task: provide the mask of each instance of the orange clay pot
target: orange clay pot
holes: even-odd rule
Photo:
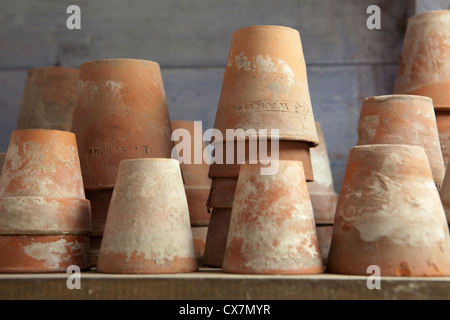
[[[203,151],[205,147],[201,125],[191,121],[171,121],[172,130],[183,129],[188,131],[191,138],[191,142],[189,146],[185,146],[182,141],[178,142],[175,142],[175,147],[178,153],[179,153],[185,150],[190,150],[191,154],[190,164],[182,163],[180,165],[184,180],[186,194],[188,203],[191,226],[206,226],[209,224],[210,216],[206,207],[206,203],[211,185],[211,180],[208,176],[209,165],[203,161]],[[200,146],[199,154],[202,155],[201,164],[195,164],[194,160],[195,147]]]
[[[317,237],[321,254],[322,260],[324,267],[326,267],[330,248],[332,239],[333,226],[331,225],[317,225],[316,223],[316,227]]]
[[[192,231],[193,239],[194,243],[195,253],[197,260],[199,266],[203,266],[203,260],[206,243],[206,241],[208,228],[207,226],[205,227],[191,227]]]
[[[327,267],[327,271],[332,273],[366,275],[369,266],[378,265],[382,276],[450,276],[450,241],[447,223],[438,192],[433,180],[426,153],[422,147],[406,145],[367,145],[354,147],[350,152],[337,208],[332,240]]]
[[[181,174],[179,162],[174,159],[137,159],[121,161],[117,179],[110,205],[97,265],[97,271],[111,273],[131,273],[135,274],[154,273],[168,273],[191,272],[198,269],[189,217],[188,207]]]
[[[221,268],[222,266],[227,240],[228,233],[230,224],[231,214],[232,208],[213,208],[212,210],[210,224],[208,228],[203,260],[203,264],[207,266],[212,267]]]
[[[333,224],[338,196],[334,189],[331,168],[324,136],[320,123],[316,122],[316,128],[319,135],[319,146],[311,149],[311,160],[314,173],[314,182],[307,182],[310,197],[313,208],[315,220],[316,224]]]
[[[435,115],[431,98],[411,95],[388,95],[367,98],[363,102],[358,127],[358,140],[357,145],[378,144],[401,144],[416,145],[424,147],[427,154],[433,175],[434,180],[439,189],[442,186],[445,170],[438,134]]]
[[[278,141],[278,157],[274,160],[285,160],[300,161],[304,163],[306,180],[310,182],[314,180],[310,154],[310,146],[308,143],[300,141]],[[233,154],[235,158],[227,160],[226,143],[221,143],[221,147],[223,151],[223,164],[212,163],[209,168],[209,177],[214,178],[238,178],[240,166],[237,159],[238,153],[238,146],[235,141]],[[250,152],[249,140],[246,140],[243,150],[245,150],[245,161],[256,160],[268,160],[272,155],[271,140],[267,141],[267,159],[265,156],[266,152],[263,152],[264,156],[262,159],[259,155],[259,141],[253,141],[258,147]],[[226,163],[232,160],[232,164],[228,164]]]
[[[76,104],[76,96],[77,84],[79,73],[78,69],[56,66],[35,68],[29,70],[25,87],[23,94],[22,101],[17,123],[17,129],[51,129],[71,131],[73,115]]]
[[[0,234],[88,234],[91,230],[90,203],[85,198],[77,147],[74,133],[63,131],[39,129],[16,130],[12,134],[2,174],[0,180]]]
[[[77,265],[81,270],[85,270],[90,267],[89,256],[89,237],[77,235],[0,235],[0,272],[7,273],[25,273],[48,272],[65,272],[70,265]]]
[[[244,28],[234,32],[231,42],[227,64],[225,70],[221,94],[216,115],[214,127],[222,132],[223,138],[226,139],[226,129],[254,129],[257,133],[252,138],[268,136],[260,133],[258,129],[265,129],[270,136],[270,129],[279,129],[280,140],[291,140],[308,142],[312,147],[319,143],[315,128],[313,112],[310,99],[305,62],[300,37],[298,31],[287,27],[263,25]],[[238,136],[237,139],[244,139],[244,136]]]
[[[235,198],[233,205],[225,253],[222,268],[224,272],[237,273],[264,274],[313,274],[323,272],[323,265],[317,237],[312,207],[301,162],[295,161],[280,161],[278,173],[271,176],[260,174],[261,165],[245,164],[241,166]]]
[[[72,131],[76,132],[85,187],[88,190],[105,189],[114,187],[117,172],[120,161],[125,159],[146,158],[170,158],[173,145],[171,138],[171,127],[164,89],[159,65],[155,62],[129,59],[112,59],[86,62],[81,65],[80,72],[80,79],[77,92],[77,105],[74,116]]]
[[[447,167],[450,160],[450,105],[447,107],[442,106],[438,109],[435,108],[435,112],[437,127],[439,135],[440,143],[445,167]]]
[[[7,153],[0,153],[0,178],[2,173],[4,162],[5,162],[6,154]]]
[[[448,31],[450,28],[450,10],[424,12],[409,18],[404,39],[400,63],[394,90],[394,93],[409,94],[427,96],[433,99],[434,106],[437,110],[442,106],[446,107],[450,106],[450,34]]]

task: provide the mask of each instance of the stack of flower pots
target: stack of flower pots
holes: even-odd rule
[[[70,131],[72,126],[72,120],[74,111],[76,104],[76,96],[77,84],[79,73],[78,69],[65,67],[53,66],[29,69],[28,73],[20,110],[17,122],[17,129],[50,129]]]
[[[210,219],[210,215],[207,210],[206,204],[211,186],[211,180],[208,176],[209,165],[203,159],[203,151],[205,148],[202,129],[201,122],[189,121],[177,121],[173,120],[171,123],[173,131],[181,134],[183,138],[178,139],[178,134],[175,143],[175,149],[178,153],[176,156],[182,160],[180,164],[183,177],[185,190],[188,204],[190,220],[194,241],[196,253],[200,266],[202,263],[206,242],[207,231]],[[189,151],[191,156],[186,156]],[[185,141],[188,136],[190,139]],[[200,158],[196,157],[196,153]]]
[[[446,167],[450,159],[450,46],[450,10],[442,10],[440,11],[429,11],[414,16],[409,19],[403,45],[400,64],[394,89],[394,93],[401,94],[409,94],[426,96],[432,98],[435,110],[437,124],[444,161]]]
[[[222,267],[235,192],[237,185],[240,167],[243,162],[263,160],[251,147],[251,143],[256,141],[260,149],[260,141],[264,139],[268,141],[266,150],[269,156],[277,159],[301,161],[303,164],[305,180],[313,181],[313,175],[310,154],[310,148],[319,144],[309,93],[306,69],[300,37],[298,31],[287,27],[262,25],[244,28],[236,31],[233,35],[223,80],[222,89],[216,115],[214,127],[223,137],[214,137],[211,142],[214,148],[223,150],[223,164],[211,163],[209,173],[212,183],[207,205],[211,212],[211,216],[206,243],[204,259],[205,266]],[[239,164],[237,157],[240,143],[246,153]],[[271,154],[273,139],[279,144],[278,154]],[[235,135],[230,137],[228,130],[232,130]],[[229,155],[232,148],[234,152],[233,158]],[[240,134],[236,129],[241,129]]]
[[[316,122],[316,127],[319,138],[319,145],[310,150],[311,160],[314,176],[314,181],[307,182],[310,197],[313,209],[320,251],[322,256],[323,264],[326,266],[331,240],[333,227],[338,196],[334,189],[332,174],[327,148],[323,132],[320,123]]]
[[[91,236],[92,252],[92,262],[95,266],[102,238],[109,206],[120,162],[125,159],[146,158],[170,158],[173,145],[171,138],[171,127],[164,88],[159,64],[151,61],[128,59],[111,59],[86,62],[81,65],[77,93],[77,104],[73,119],[72,131],[76,134],[79,150],[84,183],[87,198],[91,201],[93,232]]]
[[[89,235],[91,231],[90,203],[85,197],[75,134],[65,131],[38,129],[16,130],[12,134],[0,180],[0,257],[0,272],[65,272],[70,265],[76,265],[82,270],[90,268],[89,249]]]

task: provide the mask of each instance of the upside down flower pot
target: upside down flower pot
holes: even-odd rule
[[[318,140],[310,98],[307,78],[306,67],[299,32],[291,28],[279,26],[262,25],[248,27],[235,31],[232,37],[229,54],[224,76],[214,127],[221,131],[226,141],[226,129],[251,129],[257,131],[253,138],[264,138],[268,136],[260,133],[259,129],[268,130],[267,134],[273,129],[279,129],[280,140],[291,140],[308,142],[313,146],[318,145]]]
[[[316,126],[320,142],[318,146],[311,149],[311,161],[314,174],[314,181],[307,183],[310,197],[314,212],[315,222],[320,225],[332,225],[334,222],[334,218],[338,196],[334,189],[333,182],[332,173],[324,136],[320,123],[316,122]]]
[[[24,272],[65,271],[68,266],[75,263],[82,269],[89,269],[89,239],[88,235],[91,231],[90,203],[85,197],[75,136],[73,133],[66,131],[35,129],[13,131],[0,180],[0,254],[4,258],[0,260],[0,272]],[[16,248],[13,255],[11,247]],[[38,244],[32,243],[35,238]]]
[[[379,267],[382,276],[450,276],[450,244],[448,227],[438,191],[434,183],[424,147],[405,145],[367,145],[354,147],[350,152],[338,203],[327,267],[327,271],[332,273],[366,275],[369,266],[374,265]]]
[[[76,96],[77,84],[79,73],[78,69],[58,66],[50,66],[48,67],[40,67],[31,69],[28,71],[26,83],[22,99],[21,106],[17,122],[17,129],[51,129],[69,131],[71,130],[74,111],[76,104]]]
[[[105,189],[114,187],[117,172],[120,161],[125,159],[146,158],[170,158],[172,149],[174,145],[171,139],[171,127],[164,89],[159,65],[151,61],[127,59],[112,59],[86,62],[81,65],[77,97],[77,105],[74,116],[72,130],[77,134],[77,140],[80,151],[80,158],[85,188],[89,190]]]
[[[399,144],[416,145],[421,146],[425,149],[436,185],[440,190],[444,178],[445,170],[436,123],[436,119],[431,98],[421,96],[407,95],[388,95],[367,98],[363,102],[358,127],[358,138],[357,145],[378,144]]]
[[[394,93],[420,95],[432,98],[435,108],[446,107],[450,107],[450,10],[442,10],[438,11],[431,11],[422,13],[409,18],[403,44],[400,63],[394,90]]]
[[[143,159],[125,160],[121,162],[109,209],[97,264],[97,271],[107,273],[130,273],[134,274],[194,272],[199,268],[195,252],[187,202],[183,184],[179,162],[174,159],[155,159]]]
[[[278,173],[272,176],[260,174],[261,165],[245,164],[241,166],[235,198],[233,205],[229,230],[222,268],[224,272],[237,273],[264,274],[311,274],[323,272],[323,265],[317,237],[312,206],[310,200],[301,162],[291,161],[280,161]]]
[[[190,145],[183,141],[175,142],[175,147],[178,153],[192,152],[189,160],[188,158],[189,163],[180,163],[181,169],[183,175],[191,222],[191,226],[201,227],[209,225],[210,216],[206,207],[206,203],[211,185],[211,180],[208,176],[209,165],[203,161],[203,151],[205,148],[205,144],[203,140],[203,133],[201,128],[201,124],[193,121],[171,121],[172,129],[174,131],[178,129],[185,130],[185,133],[189,133],[190,141]],[[202,156],[201,163],[197,164],[196,165],[194,155],[196,151]],[[201,150],[196,150],[197,145],[201,147]]]

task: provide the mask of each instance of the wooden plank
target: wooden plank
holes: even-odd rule
[[[124,275],[102,274],[90,271],[81,274],[81,289],[69,290],[66,285],[68,274],[52,274],[0,275],[0,299],[4,300],[49,299],[106,299],[110,300],[145,299],[164,299],[173,300],[177,299],[202,300],[302,300],[306,299],[339,300],[346,299],[359,300],[370,299],[391,300],[398,299],[445,300],[450,299],[450,277],[429,278],[421,277],[381,277],[380,281],[381,289],[368,290],[367,283],[368,277],[330,274],[295,276],[283,276],[241,275],[225,274],[220,271],[210,272],[203,271],[189,274],[145,275]]]
[[[27,71],[2,71],[0,74],[0,152],[6,152],[12,131],[16,129],[17,119],[20,109],[21,101],[27,75]]]
[[[0,13],[0,40],[4,45],[0,55],[0,67],[24,67],[47,65],[59,62],[63,65],[76,67],[88,60],[107,58],[134,58],[154,60],[164,66],[225,66],[232,34],[237,29],[251,25],[272,24],[288,26],[300,30],[307,62],[311,64],[371,63],[398,61],[403,33],[401,21],[406,17],[408,0],[395,1],[383,0],[350,0],[337,2],[325,0],[277,0],[213,0],[209,1],[199,0],[180,1],[174,0],[137,0],[130,3],[119,0],[80,1],[81,15],[81,30],[67,30],[66,25],[66,8],[73,2],[44,0],[37,2],[30,0],[5,0]],[[382,30],[368,30],[366,26],[366,8],[373,4],[379,5],[382,10]]]

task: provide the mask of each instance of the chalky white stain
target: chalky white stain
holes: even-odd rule
[[[111,201],[108,217],[112,215],[106,222],[105,230],[100,252],[112,254],[123,254],[129,261],[134,256],[141,256],[146,260],[152,260],[155,264],[160,265],[175,257],[180,258],[195,258],[195,254],[186,198],[179,167],[172,166],[169,170],[164,161],[153,161],[145,164],[135,164],[136,170],[130,174],[129,170],[120,168],[116,184]],[[125,214],[127,227],[123,226],[124,220],[119,217]],[[154,172],[165,172],[157,177]],[[163,195],[160,190],[166,190]]]
[[[241,239],[243,243],[241,247],[241,255],[247,259],[243,263],[246,268],[257,269],[273,269],[290,270],[312,266],[315,262],[320,264],[321,255],[318,251],[313,214],[311,203],[306,201],[293,204],[287,202],[281,198],[263,209],[255,205],[255,200],[271,192],[271,186],[275,183],[281,183],[277,177],[259,175],[259,171],[242,175],[242,180],[248,183],[239,184],[239,189],[234,202],[239,206],[233,208],[227,245],[228,247],[232,241]],[[301,175],[298,168],[293,168],[280,165],[279,174],[285,177],[297,177]],[[299,225],[310,225],[308,232],[298,233],[291,228]],[[249,215],[252,220],[252,224],[243,222]],[[288,208],[292,209],[288,218],[285,217]],[[265,214],[254,211],[259,209],[264,210]],[[283,219],[276,219],[281,211]],[[250,176],[253,177],[253,182],[249,181]],[[302,195],[297,196],[303,199]]]
[[[45,267],[50,268],[57,268],[60,264],[62,262],[72,259],[71,255],[67,255],[68,252],[75,252],[80,250],[82,246],[77,241],[71,242],[67,242],[64,238],[54,242],[48,243],[42,243],[37,241],[23,247],[25,253],[29,256],[44,263]]]

